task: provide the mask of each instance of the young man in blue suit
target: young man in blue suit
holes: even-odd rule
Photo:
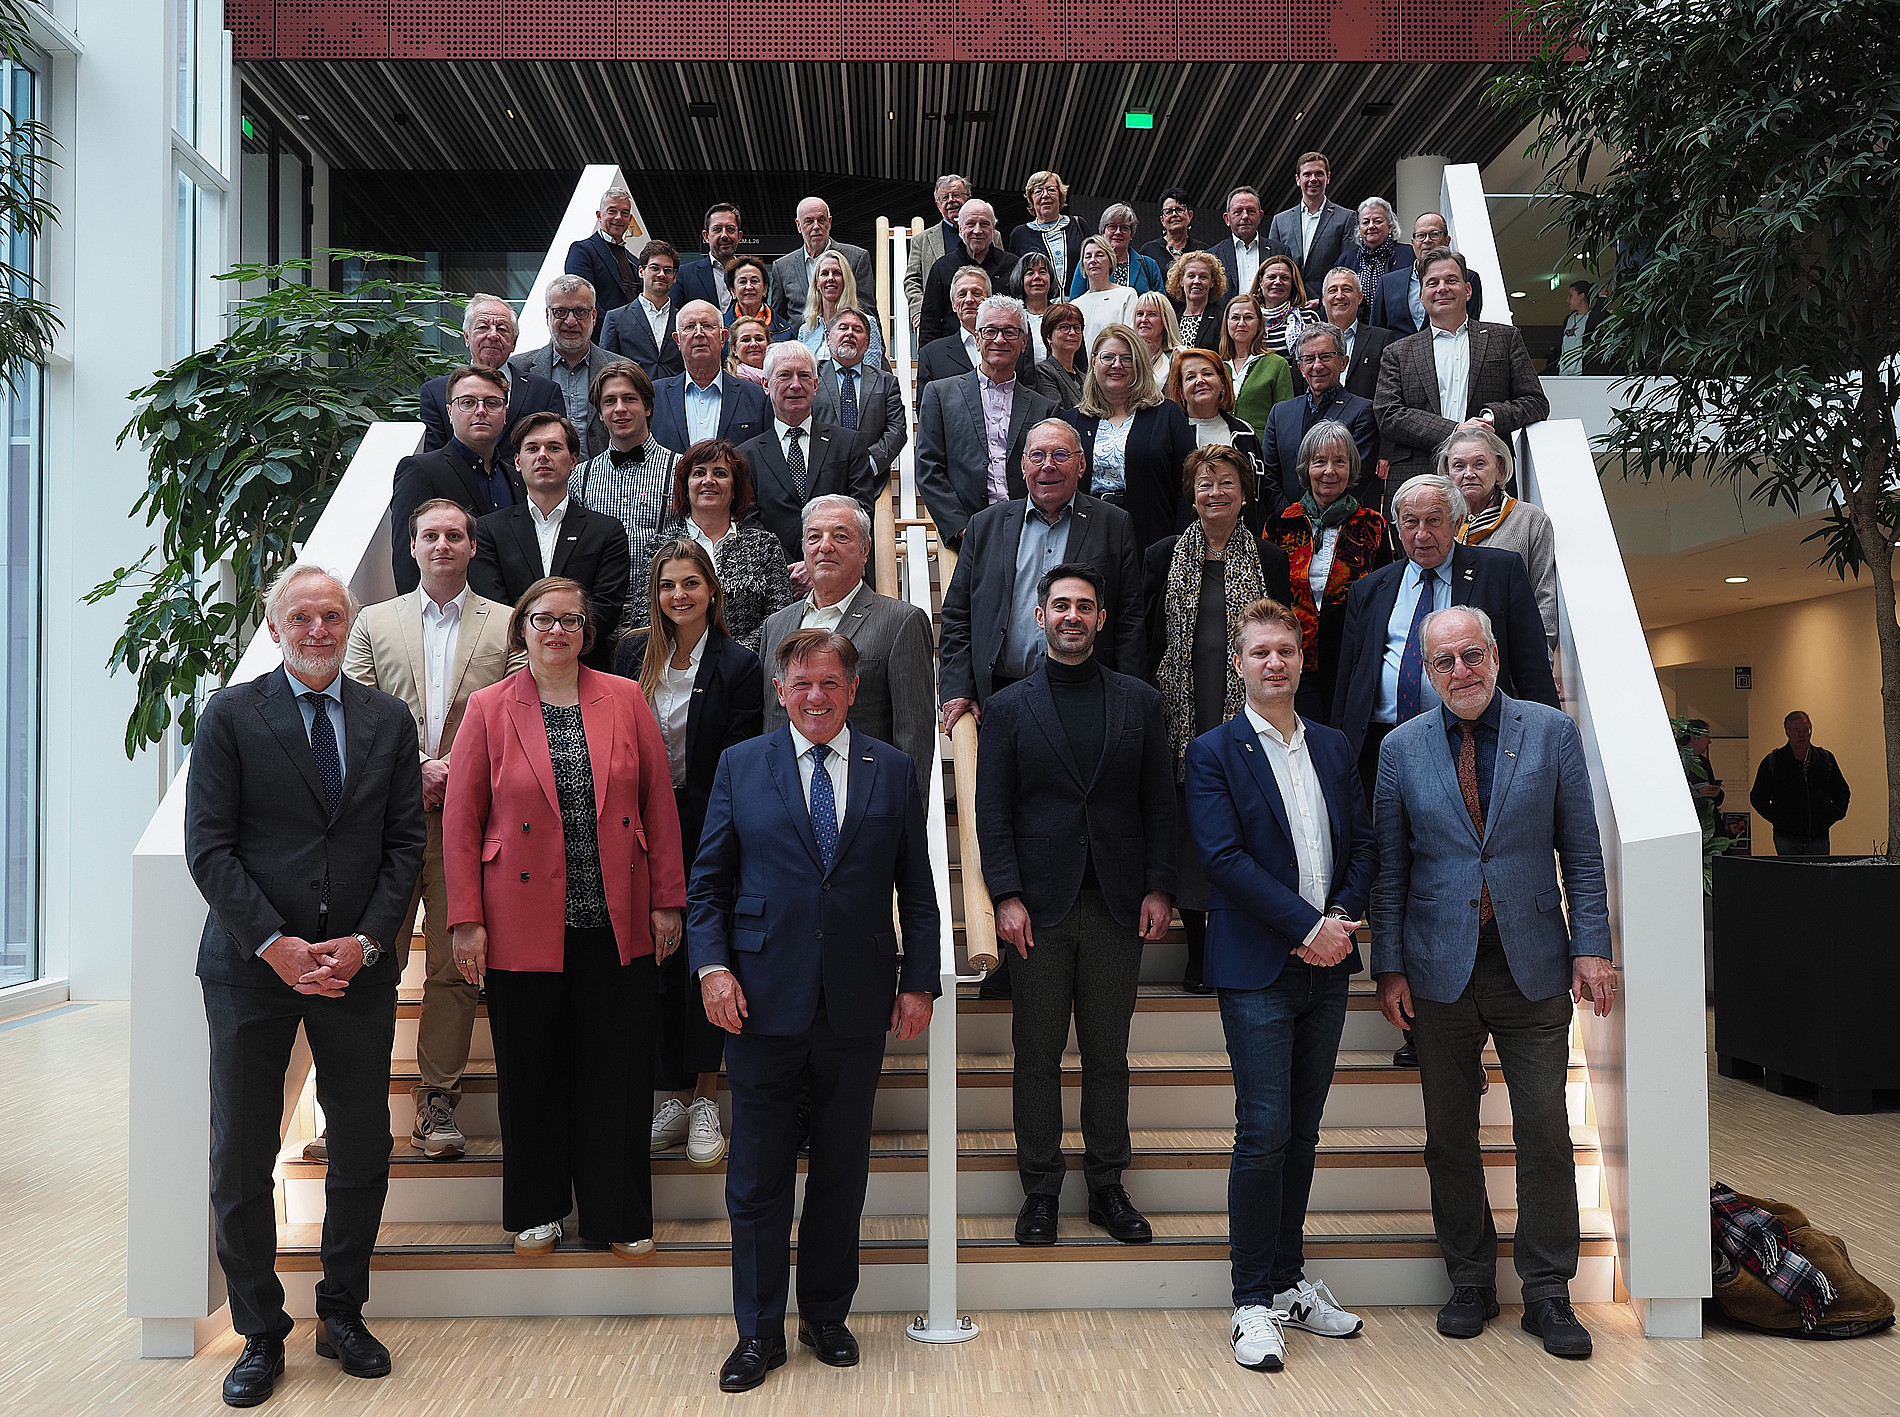
[[[1526,1308],[1520,1325],[1557,1357],[1587,1358],[1593,1343],[1568,1301],[1579,1253],[1578,1204],[1565,1088],[1573,1004],[1590,999],[1598,1017],[1608,1016],[1616,995],[1604,872],[1589,775],[1578,727],[1563,711],[1500,693],[1498,645],[1489,616],[1475,606],[1453,606],[1423,618],[1424,665],[1440,702],[1392,731],[1380,749],[1374,805],[1379,862],[1372,898],[1373,970],[1387,1020],[1412,1029],[1420,1070],[1435,1231],[1454,1290],[1436,1325],[1448,1337],[1475,1338],[1499,1311],[1495,1278],[1498,1238],[1487,1196],[1479,1138],[1482,1050],[1487,1034],[1495,1040],[1512,1103],[1518,1218],[1513,1250]]]
[[[722,1391],[748,1391],[786,1361],[784,1329],[801,1101],[810,1098],[810,1158],[798,1247],[799,1338],[830,1366],[855,1366],[860,1350],[845,1322],[858,1281],[860,1222],[866,1188],[872,1116],[887,1030],[908,1041],[927,1027],[939,989],[940,917],[927,855],[923,807],[909,755],[852,729],[846,717],[856,694],[858,651],[850,640],[829,630],[805,629],[786,636],[775,651],[775,690],[791,721],[771,734],[729,747],[719,760],[689,891],[688,963],[699,979],[708,1019],[727,1031],[726,1061],[733,1111],[727,1186],[737,1344],[720,1371]],[[896,889],[904,952],[891,925],[892,888]]]
[[[1286,1326],[1332,1337],[1353,1337],[1364,1325],[1303,1273],[1303,1229],[1321,1121],[1343,1030],[1350,978],[1361,965],[1352,932],[1362,925],[1376,863],[1371,826],[1355,762],[1343,733],[1299,717],[1294,707],[1303,665],[1301,622],[1287,606],[1261,599],[1243,610],[1232,658],[1247,695],[1244,712],[1189,744],[1186,760],[1186,811],[1212,888],[1202,979],[1217,991],[1235,1081],[1237,1126],[1229,1189],[1234,1354],[1241,1366],[1271,1372],[1284,1367]]]

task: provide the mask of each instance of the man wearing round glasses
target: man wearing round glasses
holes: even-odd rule
[[[509,375],[508,416],[499,433],[504,450],[514,422],[534,412],[564,413],[565,404],[560,388],[551,379],[540,375],[510,373],[509,363],[517,348],[519,333],[515,311],[508,301],[490,293],[477,293],[467,297],[462,328],[469,355],[468,365],[501,371]],[[418,416],[425,426],[424,452],[442,448],[455,436],[447,406],[448,376],[437,376],[422,383],[418,395]]]
[[[1306,434],[1319,422],[1333,420],[1348,426],[1359,451],[1362,474],[1360,485],[1352,490],[1362,503],[1375,506],[1382,496],[1367,497],[1365,488],[1379,457],[1379,440],[1370,400],[1347,392],[1342,381],[1350,361],[1343,331],[1329,323],[1309,327],[1300,338],[1296,361],[1307,386],[1305,393],[1272,405],[1262,433],[1266,495],[1276,500],[1276,510],[1298,503],[1305,490],[1299,475],[1298,450]]]
[[[400,460],[394,473],[390,526],[404,529],[417,507],[434,498],[445,498],[464,506],[478,517],[518,504],[528,495],[520,475],[502,450],[511,407],[510,379],[494,367],[468,364],[441,378],[441,395],[452,432],[445,445]],[[391,536],[392,571],[398,594],[409,594],[420,584],[420,572],[405,535]],[[543,380],[557,407],[534,412],[559,416],[560,393],[554,384]]]
[[[615,357],[592,340],[598,323],[595,288],[585,279],[575,275],[564,275],[551,280],[546,293],[546,319],[551,341],[535,349],[517,352],[508,358],[507,371],[512,379],[531,377],[550,380],[562,390],[564,413],[580,432],[587,457],[597,456],[607,445],[609,432],[594,416],[588,395],[594,381]]]

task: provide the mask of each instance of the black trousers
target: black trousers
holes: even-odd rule
[[[499,1114],[503,1148],[503,1227],[516,1232],[563,1219],[578,1202],[580,1239],[589,1243],[633,1242],[653,1236],[650,1159],[650,1134],[656,971],[651,955],[621,964],[612,928],[567,928],[562,972],[488,970],[487,981],[490,1020],[497,1065]]]
[[[285,1076],[299,1023],[304,1026],[316,1070],[316,1097],[325,1115],[329,1152],[321,1249],[324,1272],[315,1295],[319,1318],[359,1315],[369,1296],[370,1263],[386,1197],[391,1146],[388,1091],[396,1015],[396,981],[376,985],[352,984],[340,998],[309,996],[284,988],[253,988],[202,979],[210,1042],[211,1186],[217,1253],[225,1274],[234,1330],[245,1336],[283,1336],[293,1328],[275,1269],[277,1246],[273,1169],[282,1139]]]
[[[701,988],[686,966],[687,950],[683,945],[658,967],[659,1006],[654,1067],[654,1087],[671,1093],[695,1088],[700,1074],[718,1072],[723,1061],[725,1033],[707,1018]],[[697,833],[683,836],[683,851],[689,870],[698,850]],[[680,814],[685,833],[688,813],[682,807]],[[683,797],[682,789],[675,787],[676,803]]]
[[[1367,804],[1370,809],[1374,799],[1378,772],[1380,750],[1384,740],[1395,729],[1393,725],[1369,721],[1366,728],[1358,765]]]
[[[790,1247],[799,1143],[797,1111],[808,1096],[810,1127],[808,1174],[798,1236],[798,1304],[802,1318],[815,1321],[844,1321],[858,1285],[860,1225],[868,1177],[869,1139],[885,1044],[884,1034],[844,1038],[830,1029],[821,994],[817,1015],[805,1033],[796,1036],[728,1035],[725,1056],[733,1106],[726,1193],[732,1231],[732,1267],[735,1323],[740,1337],[777,1338],[783,1333],[789,1286]]]

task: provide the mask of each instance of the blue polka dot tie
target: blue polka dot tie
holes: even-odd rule
[[[1433,588],[1436,572],[1430,568],[1422,572],[1419,596],[1402,656],[1397,683],[1397,721],[1403,724],[1421,711],[1423,662],[1422,657],[1422,623],[1433,610]]]
[[[836,803],[831,777],[826,765],[833,752],[828,745],[818,744],[808,750],[813,766],[810,796],[810,805],[813,833],[824,868],[828,872],[832,865],[838,841],[838,825]]]
[[[848,430],[855,430],[859,423],[859,407],[856,389],[857,376],[855,370],[841,370],[839,375],[840,383],[840,424]]]

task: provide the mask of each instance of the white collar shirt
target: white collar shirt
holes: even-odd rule
[[[1251,291],[1261,260],[1260,240],[1257,233],[1253,242],[1242,242],[1238,237],[1234,237],[1235,259],[1239,291]]]
[[[560,532],[571,498],[565,496],[553,510],[544,514],[531,497],[527,503],[529,515],[539,544],[543,575],[551,575],[554,555]]]
[[[469,591],[465,583],[461,592],[444,604],[438,605],[425,590],[421,594],[421,617],[423,637],[423,688],[426,750],[430,758],[440,758],[441,739],[449,706],[450,684],[459,644],[459,632]]]
[[[861,582],[834,604],[826,607],[819,607],[811,594],[805,599],[800,629],[816,628],[837,632],[845,616],[864,588]]]
[[[1290,741],[1249,705],[1244,711],[1276,780],[1293,839],[1301,898],[1324,916],[1326,912],[1333,870],[1330,815],[1310,753],[1305,721],[1301,719]],[[1317,921],[1302,943],[1309,945],[1320,929]]]
[[[664,353],[667,347],[666,328],[670,317],[671,307],[670,303],[663,303],[657,306],[650,303],[643,293],[635,300],[650,329],[655,349]]]
[[[1315,235],[1324,212],[1324,203],[1319,211],[1309,211],[1302,202],[1300,209],[1300,215],[1302,234],[1301,258],[1303,262],[1310,253]]]
[[[686,776],[688,736],[691,702],[709,634],[704,631],[690,653],[688,667],[676,670],[669,655],[656,688],[653,706],[667,750],[671,777],[674,787],[683,784]]]
[[[775,432],[784,455],[790,462],[791,442],[790,434],[794,426],[799,431],[801,453],[809,470],[811,454],[811,436],[813,420],[810,415],[797,425],[788,425],[774,417]]]
[[[1469,324],[1468,318],[1454,330],[1445,330],[1432,325],[1432,346],[1437,377],[1441,416],[1455,422],[1464,422],[1468,395],[1470,367]]]
[[[973,331],[963,328],[959,324],[959,337],[973,370],[981,368],[981,359],[977,341]]]
[[[831,780],[837,821],[841,829],[845,819],[851,732],[847,723],[828,745],[831,751],[826,761],[826,770]],[[816,769],[811,750],[814,745],[792,724],[790,730],[803,793],[808,813],[811,805],[813,776]]]

